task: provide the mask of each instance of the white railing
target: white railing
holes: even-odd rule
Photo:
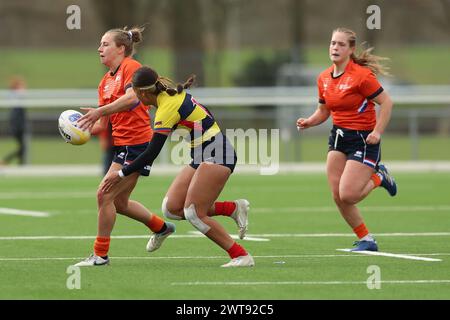
[[[306,105],[315,105],[317,102],[317,91],[316,87],[247,87],[245,88],[195,88],[191,90],[192,94],[202,103],[208,106],[241,106],[264,105],[282,105],[287,106]],[[55,107],[65,107],[69,108],[76,107],[97,106],[97,91],[94,89],[28,89],[20,99],[11,98],[10,91],[6,90],[0,90],[0,108],[7,108],[18,105],[29,108],[42,107],[50,108]],[[431,85],[427,86],[392,86],[385,88],[390,94],[395,104],[450,104],[450,86],[446,85]]]
[[[245,88],[195,88],[190,91],[203,105],[219,108],[213,112],[220,120],[243,120],[252,123],[256,118],[273,121],[276,128],[281,128],[280,137],[282,141],[288,141],[297,134],[294,124],[296,117],[310,115],[317,104],[317,87],[247,87]],[[450,86],[439,85],[437,86],[385,86],[386,90],[390,93],[395,105],[407,104],[415,106],[410,108],[394,108],[393,119],[406,118],[408,122],[408,133],[411,143],[411,159],[417,161],[419,152],[419,122],[426,118],[434,119],[441,124],[450,122]],[[44,112],[36,112],[28,118],[37,121],[56,121],[58,112],[55,108],[64,109],[86,107],[95,107],[97,103],[97,91],[93,89],[29,89],[18,99],[11,98],[11,92],[7,90],[0,90],[0,110],[10,108],[14,106],[21,106],[31,109],[35,108],[54,109]],[[250,106],[279,106],[268,110],[251,110]],[[6,120],[6,112],[0,112],[0,122],[2,127]],[[314,132],[318,133],[327,132],[328,127],[323,126]],[[242,107],[237,114],[227,107]],[[163,153],[162,158],[167,160],[168,156]],[[432,106],[427,108],[422,108],[424,104]],[[438,105],[446,107],[438,109]],[[285,158],[291,157],[286,153]],[[445,131],[449,130],[447,125]]]

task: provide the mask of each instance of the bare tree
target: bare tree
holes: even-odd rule
[[[442,14],[441,16],[431,17],[430,21],[435,23],[434,24],[448,35],[450,34],[450,0],[442,0],[439,2],[435,2],[433,3]]]
[[[362,37],[368,46],[372,47],[376,47],[377,41],[379,37],[380,33],[380,30],[374,29],[370,29],[366,27],[362,29],[365,31],[363,32]],[[377,0],[366,0],[359,3],[362,5],[361,10],[361,14],[367,19],[366,11],[369,6],[372,5],[377,5],[383,8]],[[382,18],[380,19],[386,18],[386,14],[388,14],[389,10],[382,10]]]
[[[105,30],[105,31],[114,28],[120,28],[126,26],[140,25],[146,22],[145,20],[152,7],[157,6],[158,1],[146,0],[131,0],[127,1],[119,0],[97,0],[92,2],[93,7],[96,11]]]
[[[291,24],[291,37],[292,41],[291,56],[291,61],[295,63],[304,63],[305,61],[304,51],[305,35],[305,19],[306,17],[305,12],[306,6],[304,0],[290,0]]]
[[[167,0],[168,5],[167,7],[170,24],[170,32],[175,58],[175,79],[182,81],[191,74],[195,73],[197,77],[197,83],[204,86],[204,58],[203,31],[200,0],[192,0],[188,1],[178,0]]]
[[[223,54],[227,47],[227,28],[229,21],[230,11],[233,6],[240,5],[234,0],[217,0],[213,1],[207,0],[202,0],[202,9],[204,20],[208,34],[210,35],[209,40],[210,48],[212,49],[211,56],[211,71],[209,79],[209,83],[216,86],[220,86],[221,84]]]

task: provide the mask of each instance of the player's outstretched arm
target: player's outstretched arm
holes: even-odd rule
[[[151,166],[156,158],[159,154],[167,138],[167,134],[163,133],[155,133],[151,141],[144,152],[139,155],[132,163],[128,165],[123,167],[122,170],[109,172],[104,178],[103,183],[101,187],[101,191],[106,192],[114,185],[118,183],[121,179],[128,175],[141,169],[148,165]]]
[[[134,92],[133,88],[128,88],[125,94],[113,102],[98,108],[81,108],[81,110],[86,112],[78,121],[78,126],[83,130],[87,129],[91,130],[94,125],[101,117],[128,110],[133,107],[140,103]]]

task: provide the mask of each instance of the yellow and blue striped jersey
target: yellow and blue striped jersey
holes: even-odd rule
[[[178,129],[186,129],[190,134],[191,147],[197,147],[220,132],[220,129],[214,118],[207,108],[198,103],[191,95],[184,91],[182,93],[171,96],[165,92],[161,92],[157,97],[157,103],[158,107],[155,115],[154,126],[155,133],[168,133]]]

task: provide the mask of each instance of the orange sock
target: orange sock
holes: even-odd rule
[[[164,225],[165,221],[155,214],[152,214],[150,219],[146,225],[148,226],[150,230],[156,233],[160,231]]]
[[[357,236],[360,239],[364,237],[369,234],[369,232],[367,228],[364,223],[360,224],[360,225],[353,229],[354,232]]]
[[[374,188],[375,188],[381,185],[381,179],[378,175],[374,173],[374,175],[373,173],[370,179],[372,180],[374,184]]]
[[[228,253],[231,258],[233,259],[240,256],[245,256],[248,254],[244,248],[235,242],[234,243],[229,250],[227,250]]]
[[[220,215],[229,216],[233,213],[236,208],[236,203],[234,202],[226,201],[224,202],[216,202],[214,203],[215,209],[215,214]]]
[[[95,241],[94,244],[94,254],[97,256],[104,257],[108,255],[109,248],[110,244],[110,237],[103,237],[97,236]]]

